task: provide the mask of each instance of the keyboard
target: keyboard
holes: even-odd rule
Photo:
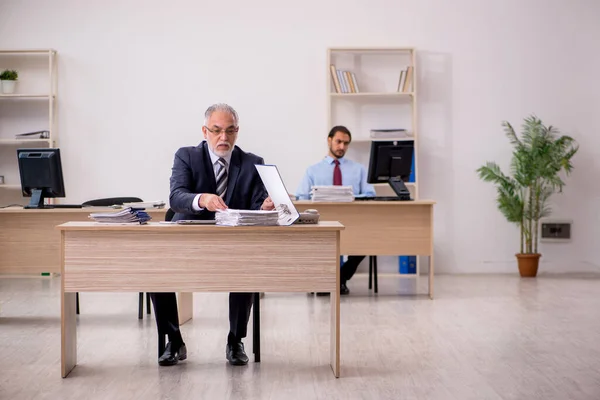
[[[354,201],[409,201],[412,199],[408,198],[403,198],[396,196],[375,196],[371,197],[355,197]]]
[[[46,205],[45,208],[80,208],[84,207],[80,204],[54,204],[50,205]]]

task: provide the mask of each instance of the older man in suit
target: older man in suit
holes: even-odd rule
[[[173,221],[185,219],[211,220],[215,218],[215,212],[230,207],[236,209],[254,209],[273,210],[274,206],[267,193],[254,164],[264,164],[263,158],[243,151],[235,144],[238,134],[238,115],[233,108],[225,104],[216,104],[206,109],[204,125],[202,129],[205,139],[198,146],[182,147],[175,154],[170,181],[170,206],[175,212]],[[151,293],[154,308],[158,334],[168,336],[168,343],[158,362],[160,366],[173,365],[187,358],[187,350],[180,331],[175,293]],[[242,340],[246,335],[252,303],[252,293],[229,293],[229,314],[230,330],[227,338],[226,358],[233,365],[245,365],[248,361]]]

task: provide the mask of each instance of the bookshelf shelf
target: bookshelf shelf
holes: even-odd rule
[[[54,98],[54,96],[47,94],[0,94],[0,98],[23,98],[44,99],[48,100],[46,99]]]
[[[350,47],[336,47],[331,49],[330,47],[329,52],[333,54],[338,53],[357,55],[394,55],[398,53],[414,53],[416,48],[410,47],[366,47],[362,48]]]
[[[0,50],[0,54],[9,55],[46,55],[46,56],[52,53],[56,53],[56,50],[52,49],[11,49],[13,50],[8,49]]]
[[[49,145],[51,144],[51,140],[49,139],[44,139],[38,138],[36,139],[0,139],[0,145],[19,145],[29,143],[37,143],[35,144],[45,143]]]
[[[357,137],[353,137],[352,139],[352,143],[368,143],[380,141],[414,141],[414,137],[410,136],[411,137],[395,137],[385,138]]]
[[[338,93],[332,92],[334,93],[330,93],[330,96],[335,97],[342,97],[346,98],[359,97],[370,98],[381,97],[404,98],[414,96],[414,93],[410,92],[384,92],[378,93],[372,92],[350,93]]]

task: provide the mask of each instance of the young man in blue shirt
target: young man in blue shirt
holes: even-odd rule
[[[373,186],[367,183],[367,172],[362,164],[344,158],[351,141],[351,133],[345,126],[333,126],[328,135],[329,154],[321,161],[308,167],[296,192],[296,199],[301,200],[309,200],[312,186],[328,186],[335,185],[352,186],[354,195],[375,196],[375,191]],[[349,290],[346,283],[353,276],[358,266],[365,256],[349,256],[347,261],[342,266],[340,276],[341,287],[339,292],[344,295],[349,294]]]

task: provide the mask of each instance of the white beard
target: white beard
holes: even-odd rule
[[[216,155],[223,158],[228,156],[231,152],[233,147],[231,146],[226,150],[222,150],[218,149],[218,146],[214,148],[211,148],[211,151]]]

